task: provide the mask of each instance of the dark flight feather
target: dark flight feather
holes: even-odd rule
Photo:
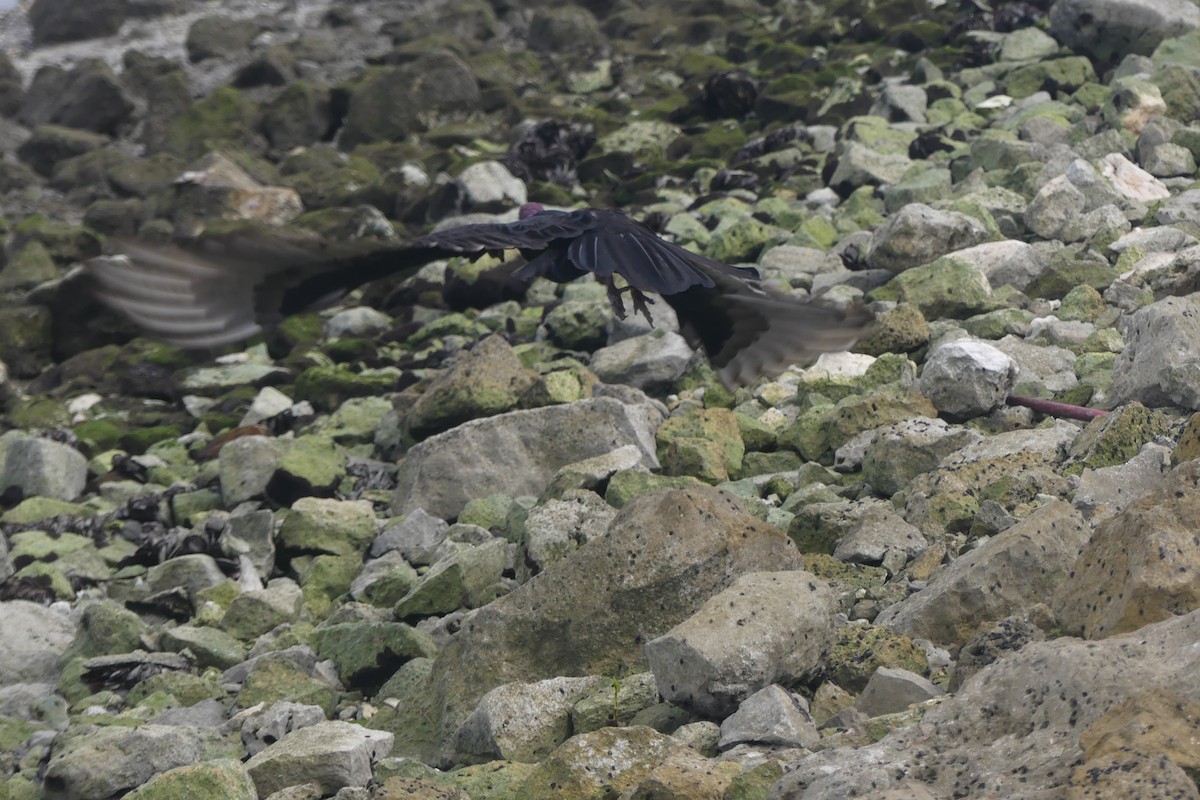
[[[629,293],[635,311],[651,318],[644,293],[658,293],[676,311],[686,341],[706,352],[716,372],[727,385],[746,384],[796,363],[807,363],[821,353],[846,349],[863,333],[871,318],[864,310],[843,312],[777,294],[757,285],[756,269],[732,267],[668,242],[617,210],[550,211],[529,203],[518,221],[449,227],[403,244],[372,242],[331,243],[316,236],[294,232],[272,236],[259,232],[208,236],[187,247],[150,245],[121,239],[112,244],[118,256],[95,259],[88,264],[101,299],[162,340],[194,349],[238,342],[294,313],[330,304],[357,286],[385,276],[408,277],[430,262],[458,255],[473,257],[517,248],[528,262],[512,274],[518,278],[544,277],[562,283],[591,272],[607,287],[617,314],[626,316],[622,295]],[[614,276],[620,276],[628,286],[616,286]]]

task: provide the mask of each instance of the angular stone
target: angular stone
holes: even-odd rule
[[[513,496],[540,493],[560,467],[589,457],[603,454],[628,443],[640,447],[644,467],[657,468],[653,434],[662,418],[657,408],[649,403],[627,404],[611,397],[599,397],[566,405],[511,412],[484,420],[471,421],[422,442],[410,450],[400,465],[393,505],[394,514],[405,514],[419,507],[442,519],[454,518],[471,498],[497,493]]]
[[[72,502],[82,494],[87,476],[87,459],[72,447],[49,439],[15,436],[4,440],[2,460],[3,469],[0,473],[0,491],[16,488],[20,490],[22,497],[44,496]]]
[[[944,691],[938,688],[927,679],[908,670],[885,667],[879,667],[872,676],[855,704],[857,709],[870,717],[899,712],[905,710],[909,705],[944,695]]]
[[[918,387],[933,403],[938,410],[953,419],[962,419],[984,415],[1003,403],[1015,384],[1018,371],[1016,363],[1008,356],[988,343],[965,340],[958,340],[941,345],[927,356]]]
[[[500,538],[476,546],[466,546],[438,560],[418,581],[411,591],[398,601],[392,612],[402,620],[410,617],[447,614],[460,608],[478,608],[494,600],[507,558],[508,543]]]
[[[947,644],[965,641],[998,620],[1042,602],[1064,580],[1090,535],[1089,527],[1075,509],[1063,501],[1054,501],[1042,507],[1025,519],[937,571],[922,590],[887,608],[876,618],[875,623],[905,634]]]
[[[631,502],[614,520],[606,534],[579,548],[507,595],[480,609],[436,658],[430,689],[442,711],[441,728],[449,737],[488,689],[504,683],[560,676],[605,674],[617,665],[642,664],[644,639],[665,632],[691,614],[706,598],[721,590],[737,575],[751,571],[800,568],[800,557],[783,533],[754,519],[728,494],[708,489],[666,490]],[[641,623],[630,627],[628,614],[635,614]],[[679,593],[680,580],[689,584],[687,593]],[[614,567],[614,557],[624,566]]]
[[[988,231],[980,221],[961,213],[937,210],[921,203],[912,203],[902,208],[874,233],[866,253],[866,260],[873,267],[887,269],[895,273],[931,262],[947,253],[981,244],[989,239]]]
[[[1169,297],[1137,311],[1132,315],[1126,337],[1127,342],[1113,369],[1113,398],[1118,403],[1137,400],[1148,406],[1179,405],[1195,410],[1200,408],[1200,302],[1190,297]]]
[[[293,731],[279,741],[249,759],[244,765],[256,785],[260,798],[289,787],[312,783],[318,787],[323,795],[331,795],[346,787],[366,786],[373,776],[372,764],[391,750],[394,739],[392,734],[340,721],[327,721]]]
[[[22,600],[0,602],[0,640],[6,644],[0,651],[0,686],[48,678],[58,673],[58,659],[71,644],[76,634],[76,626],[69,618],[39,604]]]
[[[752,572],[736,578],[729,587],[708,599],[693,615],[663,635],[646,643],[646,657],[665,700],[708,716],[719,717],[729,713],[753,693],[775,682],[792,683],[816,667],[832,640],[833,593],[825,583],[805,571]]]
[[[1200,545],[1194,533],[1200,523],[1200,497],[1195,490],[1200,481],[1200,461],[1190,461],[1174,469],[1158,486],[1128,505],[1123,512],[1099,525],[1054,595],[1054,607],[1062,628],[1093,639],[1135,630],[1149,623],[1184,614],[1200,606]]]
[[[798,747],[811,748],[819,741],[820,736],[804,699],[776,684],[771,684],[754,693],[740,703],[734,713],[722,721],[718,749],[725,750],[739,744],[756,744],[777,747]]]
[[[455,763],[479,763],[496,760],[538,762],[571,736],[571,708],[575,702],[609,682],[601,676],[574,678],[558,677],[532,683],[512,683],[499,686],[484,695],[475,709],[460,726],[454,737]]]
[[[218,737],[214,732],[180,727],[148,724],[135,727],[118,726],[99,729],[71,742],[69,746],[54,751],[46,768],[43,796],[55,800],[98,800],[121,795],[143,784],[157,774],[195,763],[205,757],[206,748],[214,745]]]

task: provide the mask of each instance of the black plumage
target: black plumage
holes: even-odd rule
[[[99,297],[160,339],[186,347],[211,347],[239,341],[293,313],[331,303],[353,288],[381,277],[411,275],[429,262],[457,255],[476,257],[517,248],[527,262],[513,274],[519,278],[544,277],[559,283],[591,273],[607,287],[615,312],[624,319],[626,294],[636,312],[652,320],[647,293],[660,295],[676,312],[682,334],[693,347],[703,348],[719,376],[728,385],[749,383],[763,375],[775,374],[791,364],[811,361],[818,353],[848,349],[862,333],[871,318],[861,309],[846,312],[796,300],[757,285],[757,270],[730,266],[670,243],[619,211],[591,209],[558,212],[527,203],[516,222],[453,226],[403,244],[374,242],[332,243],[316,238],[289,238],[240,233],[206,237],[185,249],[118,240],[113,248],[124,258],[100,258],[90,263]]]

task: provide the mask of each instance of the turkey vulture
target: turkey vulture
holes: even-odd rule
[[[591,272],[605,285],[616,314],[624,319],[626,294],[635,311],[652,320],[647,293],[657,293],[676,311],[682,334],[694,348],[702,347],[725,385],[746,384],[827,351],[846,350],[863,332],[871,317],[861,309],[841,311],[793,299],[758,286],[756,269],[731,267],[661,239],[648,228],[618,211],[590,209],[557,212],[532,203],[522,206],[517,222],[453,226],[405,243],[300,241],[243,232],[202,238],[186,248],[116,240],[114,250],[125,258],[98,258],[89,263],[99,297],[158,338],[183,347],[202,348],[237,342],[293,313],[331,303],[352,289],[379,277],[411,275],[429,262],[457,255],[478,256],[517,248],[528,262],[513,274],[518,278],[542,277],[565,283]],[[618,274],[627,285],[618,287],[613,278]]]

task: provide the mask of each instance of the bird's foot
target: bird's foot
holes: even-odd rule
[[[633,303],[634,314],[642,314],[649,324],[653,325],[653,319],[648,307],[654,302],[639,290],[631,286],[617,287],[610,276],[606,282],[607,295],[614,312],[619,319],[624,320],[628,316],[622,295],[628,292]]]
[[[635,314],[640,313],[643,315],[649,325],[653,326],[653,319],[648,306],[655,302],[639,290],[629,287],[631,298],[633,302]]]

